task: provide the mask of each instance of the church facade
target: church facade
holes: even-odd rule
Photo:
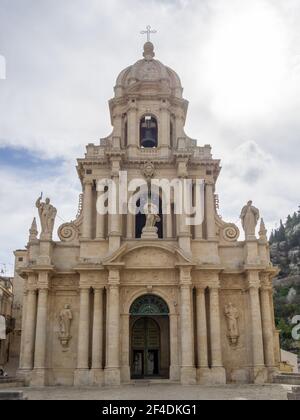
[[[76,219],[59,227],[57,241],[52,240],[56,210],[48,198],[44,203],[40,197],[36,203],[39,212],[40,229],[35,219],[32,225],[27,249],[15,252],[23,259],[16,269],[25,282],[19,374],[31,386],[58,385],[80,385],[111,386],[145,378],[158,378],[186,384],[262,383],[270,381],[279,363],[279,342],[274,320],[272,279],[278,271],[271,264],[265,226],[261,219],[258,237],[259,212],[250,201],[243,209],[241,216],[246,240],[239,241],[240,233],[237,225],[224,222],[218,214],[218,205],[215,192],[221,162],[213,158],[210,145],[199,146],[184,133],[188,103],[182,96],[183,90],[178,75],[155,58],[153,44],[146,42],[143,58],[120,73],[115,86],[115,96],[109,103],[113,132],[98,145],[89,144],[84,158],[78,159],[77,171],[83,190]],[[158,191],[156,211],[148,212],[99,212],[99,199],[108,191],[98,187],[104,179],[113,181],[119,191],[127,187],[119,181],[125,172],[128,185],[141,178],[147,186],[155,177],[159,180],[192,180],[193,204],[202,197],[203,217],[200,224],[188,225],[185,213],[176,213],[175,194],[171,194],[170,212],[162,210],[162,193]],[[130,188],[128,194],[142,208],[148,199]]]

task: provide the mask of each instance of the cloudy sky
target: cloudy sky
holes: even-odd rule
[[[107,136],[111,131],[107,100],[112,97],[116,77],[121,70],[141,58],[144,38],[138,33],[149,24],[159,32],[153,38],[157,58],[177,71],[182,80],[185,98],[191,103],[185,132],[201,144],[211,143],[215,158],[221,158],[223,168],[218,185],[221,206],[220,212],[225,220],[237,222],[242,205],[251,197],[260,209],[270,230],[289,213],[295,211],[299,205],[300,71],[300,0],[96,0],[0,0],[0,54],[5,57],[7,78],[0,81],[0,264],[5,263],[8,271],[12,270],[12,250],[24,247],[32,219],[36,213],[34,203],[41,191],[51,198],[58,210],[57,224],[75,218],[80,188],[75,169],[76,158],[83,156],[86,144]]]

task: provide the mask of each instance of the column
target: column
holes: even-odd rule
[[[119,158],[112,161],[112,181],[114,182],[116,190],[116,197],[117,201],[116,206],[116,214],[110,214],[109,217],[110,221],[109,242],[109,249],[112,254],[115,251],[120,247],[121,241],[121,232],[120,215],[119,202],[118,204],[119,198],[119,180],[120,162]]]
[[[167,102],[163,102],[162,101],[160,110],[161,114],[160,135],[161,140],[161,144],[159,144],[163,147],[169,147],[170,145],[170,114],[168,109],[168,105],[169,106]]]
[[[264,363],[263,341],[262,330],[262,322],[260,302],[259,293],[259,288],[260,284],[258,272],[249,272],[248,275],[249,295],[250,303],[250,311],[252,332],[252,345],[253,367],[253,381],[256,383],[262,383],[266,381],[266,375]]]
[[[75,373],[74,383],[76,386],[85,385],[89,385],[89,375],[88,377],[89,369],[89,334],[90,304],[90,288],[86,286],[80,286],[80,298],[79,321],[78,339],[77,362],[77,370]]]
[[[130,342],[130,330],[129,332],[130,315],[128,314],[122,314],[121,317],[121,326],[122,324],[121,331],[121,377],[122,383],[129,383],[131,378],[130,369],[130,348],[129,350]]]
[[[134,237],[134,224],[135,218],[134,214],[131,213],[129,206],[128,205],[128,210],[127,208],[128,213],[126,217],[126,235],[127,239],[133,239]],[[130,200],[133,193],[129,191],[128,196],[128,203],[130,203]]]
[[[103,288],[94,288],[94,308],[93,323],[92,360],[92,369],[103,369],[103,332],[104,334],[103,327]]]
[[[131,104],[130,108],[128,112],[128,146],[138,146],[139,137],[137,134],[137,108],[135,100],[132,100],[135,102],[131,102]]]
[[[196,240],[200,240],[203,239],[203,222],[202,224],[198,224],[194,226],[195,230],[195,238]],[[197,190],[196,189],[197,185],[195,183],[194,185],[193,191],[194,197],[194,206],[196,207],[197,194]],[[200,189],[200,186],[197,187]]]
[[[266,284],[267,282],[262,285],[261,291],[261,305],[262,317],[263,339],[264,346],[265,362],[266,366],[270,368],[274,368],[275,364],[274,345],[274,328],[271,309],[270,300],[272,288],[270,285]]]
[[[214,189],[214,185],[211,181],[211,183],[206,183],[205,203],[206,211],[206,217],[207,239],[209,240],[215,240],[216,238],[216,234],[215,213],[215,208]]]
[[[181,384],[196,384],[196,375],[194,363],[194,351],[193,328],[192,304],[191,279],[190,269],[180,269],[180,304],[181,326]]]
[[[211,351],[212,367],[215,368],[223,367],[222,358],[221,333],[220,313],[219,300],[219,288],[214,286],[209,289],[210,303],[210,325]]]
[[[105,221],[106,215],[98,213],[98,211],[97,210],[96,227],[96,238],[99,239],[104,239],[105,237]],[[98,191],[97,194],[97,199],[103,194],[102,192]]]
[[[26,313],[27,301],[27,294],[28,294],[27,290],[25,290],[23,296],[23,300],[22,305],[23,303],[22,314],[22,318],[21,333],[20,352],[20,356],[19,369],[23,369],[24,361],[24,349],[25,335],[26,317],[27,311]]]
[[[179,359],[178,348],[178,315],[175,313],[169,315],[170,325],[170,380],[177,381],[180,379]]]
[[[167,233],[166,235],[167,239],[172,239],[173,237],[173,223],[172,206],[170,209],[170,213],[168,214],[166,214],[166,221]]]
[[[109,274],[108,298],[107,319],[106,365],[105,372],[105,384],[111,386],[120,384],[120,316],[119,287],[120,279],[118,270],[112,269]]]
[[[36,325],[36,316],[37,294],[36,289],[29,289],[27,292],[26,313],[26,317],[25,326],[23,331],[24,337],[24,345],[23,362],[23,366],[21,366],[21,369],[29,370],[33,370],[34,350],[35,333]]]
[[[46,366],[47,333],[48,306],[48,286],[42,286],[38,292],[37,320],[36,327],[35,349],[34,366],[34,375],[30,385],[39,386],[45,386],[46,384],[45,372]],[[48,276],[45,272],[41,276]]]
[[[203,369],[201,368],[208,369],[208,351],[207,328],[206,310],[205,289],[202,287],[197,287],[196,292],[196,305],[197,327],[197,346],[198,364],[198,368]]]
[[[92,189],[93,185],[92,184],[92,180],[85,180],[84,183],[84,189],[83,210],[83,231],[82,238],[85,239],[91,239],[92,237],[92,213],[93,205],[92,194],[93,190]]]

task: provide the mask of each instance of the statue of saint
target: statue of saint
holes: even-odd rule
[[[146,230],[150,228],[154,228],[157,223],[161,220],[158,214],[157,214],[158,212],[156,206],[155,206],[150,203],[148,205],[148,211],[146,215],[146,222],[145,227],[144,229]]]
[[[254,203],[251,201],[249,201],[246,206],[242,209],[241,215],[240,217],[242,221],[242,225],[245,232],[246,238],[249,237],[255,237],[255,232],[260,216],[259,210],[252,205]]]
[[[43,204],[42,199],[42,195],[41,195],[36,202],[36,207],[38,208],[42,231],[41,234],[42,237],[46,237],[51,239],[53,232],[55,220],[57,213],[57,209],[53,206],[50,204],[50,200],[48,197]]]
[[[70,332],[71,324],[73,317],[73,315],[69,305],[65,305],[64,309],[60,312],[59,317],[60,332],[60,336],[63,338],[69,338],[70,336]]]
[[[228,336],[232,344],[236,344],[239,337],[239,328],[238,323],[239,313],[237,308],[230,302],[225,307],[225,313],[227,320],[228,332]]]

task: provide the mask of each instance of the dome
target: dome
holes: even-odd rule
[[[159,61],[154,59],[155,55],[154,51],[154,47],[151,42],[147,42],[144,46],[144,52],[143,54],[144,58],[138,61],[133,65],[123,70],[118,77],[115,90],[116,92],[116,97],[120,97],[131,91],[133,87],[139,85],[139,89],[141,90],[141,86],[144,82],[148,87],[150,82],[158,84],[160,91],[168,91],[170,95],[178,98],[182,98],[182,88],[180,79],[176,72],[163,64]]]

